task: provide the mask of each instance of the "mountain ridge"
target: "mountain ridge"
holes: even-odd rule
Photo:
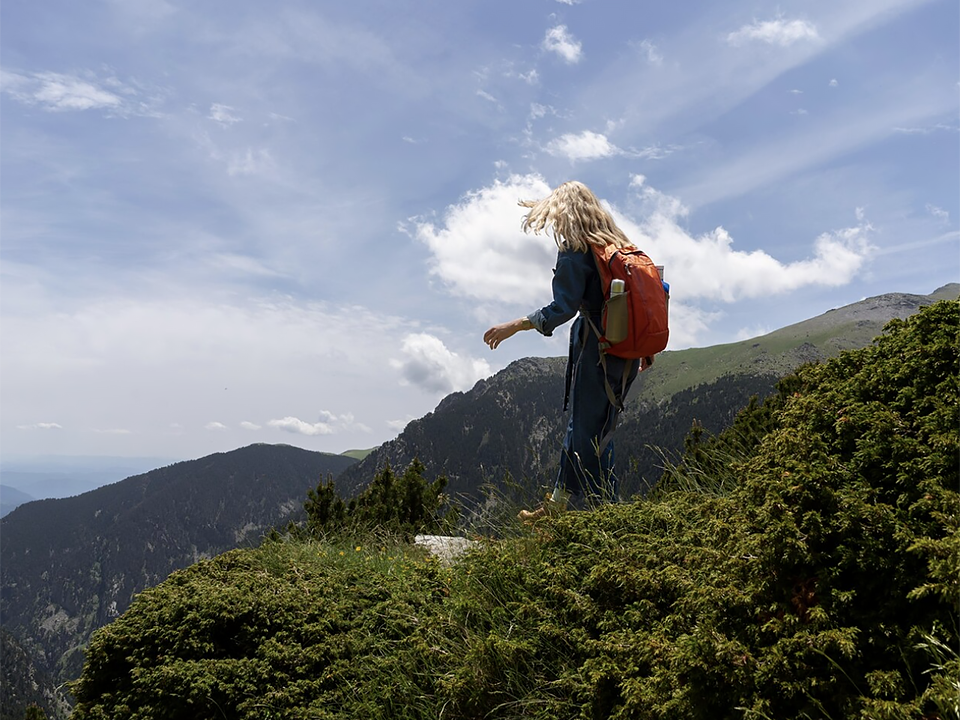
[[[652,367],[637,377],[616,435],[617,454],[620,459],[621,494],[631,495],[653,484],[664,459],[652,446],[676,453],[693,421],[702,425],[710,432],[718,432],[754,394],[762,398],[773,391],[778,380],[804,363],[821,361],[845,350],[868,345],[891,319],[910,316],[922,306],[943,299],[957,299],[960,284],[952,282],[927,295],[890,293],[865,299],[751,339],[726,344],[661,353]],[[449,491],[470,504],[481,502],[481,488],[509,476],[531,485],[551,485],[566,420],[561,411],[565,357],[527,357],[514,361],[493,376],[478,381],[469,391],[448,394],[432,412],[410,422],[396,438],[383,444],[337,478],[338,488],[347,495],[354,495],[385,464],[400,468],[419,457],[428,473],[448,475]]]
[[[308,490],[356,461],[350,458],[282,445],[257,444],[159,468],[70,498],[39,500],[20,506],[0,521],[4,541],[0,550],[0,607],[4,628],[14,634],[36,660],[39,668],[62,680],[75,678],[81,659],[78,652],[92,632],[123,612],[138,592],[163,580],[170,572],[246,543],[257,543],[262,534],[298,515]]]

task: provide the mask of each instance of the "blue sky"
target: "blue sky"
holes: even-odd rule
[[[537,198],[562,181],[577,178],[595,189],[633,240],[664,266],[671,285],[672,350],[749,338],[873,295],[892,292],[928,293],[960,278],[958,80],[960,10],[953,0],[816,0],[650,3],[598,0],[297,2],[97,0],[87,2],[7,0],[2,5],[0,223],[1,448],[4,455],[89,454],[191,458],[256,442],[282,442],[333,452],[383,443],[453,390],[464,390],[522,356],[564,354],[565,338],[523,333],[491,353],[480,340],[488,325],[525,314],[547,302],[555,248],[550,238],[522,236],[517,200]]]

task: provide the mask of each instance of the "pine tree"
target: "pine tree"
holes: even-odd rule
[[[438,533],[449,529],[455,521],[457,512],[447,507],[448,499],[443,493],[448,480],[441,475],[430,482],[424,476],[426,466],[418,459],[414,459],[401,475],[397,475],[388,463],[378,471],[369,485],[356,497],[347,503],[337,494],[333,480],[322,483],[314,490],[310,490],[304,507],[307,515],[307,531],[317,537],[345,530],[355,531],[380,530],[399,534],[408,539],[419,533]]]

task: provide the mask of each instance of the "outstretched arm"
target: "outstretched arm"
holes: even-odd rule
[[[496,349],[500,343],[509,338],[519,331],[533,329],[534,326],[528,318],[524,317],[504,323],[496,325],[487,330],[483,338],[484,342],[492,349]]]
[[[586,259],[585,255],[570,251],[558,253],[552,286],[554,299],[550,304],[532,313],[528,316],[494,326],[484,334],[484,341],[492,349],[496,349],[500,343],[522,330],[536,329],[545,336],[550,337],[554,329],[568,321],[576,315],[583,299],[587,280],[587,269],[593,266],[593,261]]]

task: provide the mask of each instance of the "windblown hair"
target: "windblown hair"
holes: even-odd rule
[[[519,206],[531,208],[523,220],[522,227],[525,232],[532,231],[538,234],[550,226],[554,240],[561,250],[588,251],[591,244],[602,247],[612,244],[620,248],[632,245],[626,236],[617,226],[612,217],[602,206],[590,189],[578,181],[569,181],[555,188],[548,197],[538,201],[520,201]]]

